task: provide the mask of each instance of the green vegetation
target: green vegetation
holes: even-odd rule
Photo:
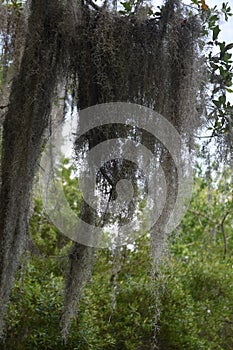
[[[199,168],[197,172],[192,203],[177,232],[169,237],[169,253],[165,255],[160,267],[160,272],[152,283],[149,241],[147,237],[141,237],[133,247],[125,247],[113,252],[106,250],[99,250],[91,283],[87,287],[76,318],[72,324],[68,344],[62,343],[59,327],[63,301],[63,276],[70,244],[47,220],[43,213],[39,198],[34,201],[34,213],[31,220],[31,232],[35,246],[31,247],[29,255],[22,263],[18,272],[9,307],[5,348],[12,350],[42,349],[119,350],[152,349],[154,329],[155,306],[157,302],[160,312],[157,337],[159,349],[170,350],[177,349],[230,350],[233,346],[233,257],[233,234],[232,229],[233,209],[231,176],[228,172],[216,173],[210,187],[209,178],[202,174]],[[70,177],[71,169],[66,167],[62,173],[67,187],[67,197],[72,191],[73,181]]]

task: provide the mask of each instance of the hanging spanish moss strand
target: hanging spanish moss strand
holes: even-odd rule
[[[19,12],[14,8],[9,8],[5,5],[0,5],[0,39],[1,61],[1,70],[2,68],[1,76],[0,99],[1,103],[0,116],[0,124],[3,122],[6,109],[4,107],[8,107],[11,82],[14,76],[14,75],[18,73],[19,68],[22,57],[23,50],[25,42],[26,18],[26,5],[24,12]]]
[[[77,104],[78,108],[82,109],[96,104],[115,101],[135,102],[154,109],[163,115],[190,141],[190,136],[198,124],[197,101],[196,96],[199,85],[200,69],[198,58],[198,39],[200,32],[200,27],[195,17],[189,16],[181,6],[179,1],[168,0],[159,19],[148,19],[137,10],[137,14],[128,17],[121,16],[104,8],[100,9],[85,4],[80,8],[81,14],[76,22],[76,31],[78,35],[73,38],[70,48],[70,73],[78,79]],[[153,267],[158,263],[159,256],[165,244],[164,228],[168,217],[169,210],[173,207],[176,196],[176,175],[173,162],[165,152],[161,151],[161,162],[164,169],[167,183],[171,194],[167,201],[167,205],[156,227],[151,233]],[[85,278],[83,278],[81,284],[78,276],[80,272],[76,267],[80,248],[83,256],[89,256],[90,248],[86,248],[75,245],[74,252],[71,256],[70,265],[65,291],[65,303],[63,321],[63,335],[67,335],[71,319],[74,315],[74,307],[80,299],[80,292],[83,288]],[[145,143],[153,150],[156,146],[156,141],[147,139]],[[83,263],[83,268],[87,268],[87,274],[82,270],[82,276],[88,276],[90,267]],[[92,135],[91,142],[102,142],[96,139],[100,135]]]
[[[94,248],[75,243],[69,257],[69,266],[66,275],[66,279],[64,301],[64,309],[61,321],[62,331],[62,337],[65,344],[68,338],[71,322],[76,315],[79,303],[83,294],[84,289],[91,277],[94,260],[94,256],[95,250]]]
[[[171,122],[181,134],[185,140],[189,142],[190,150],[193,146],[192,136],[193,130],[198,126],[197,101],[196,96],[200,82],[200,72],[198,56],[198,50],[197,41],[200,28],[198,24],[192,19],[188,19],[188,26],[179,25],[179,17],[181,9],[178,2],[167,1],[167,17],[161,25],[164,29],[162,43],[160,47],[163,64],[160,68],[162,90],[161,88],[158,99],[159,106],[157,110]],[[162,151],[160,161],[166,177],[167,195],[166,204],[160,217],[155,226],[151,231],[152,278],[152,281],[155,285],[155,304],[154,347],[157,348],[157,337],[159,330],[158,324],[160,312],[159,306],[163,288],[163,279],[160,272],[160,265],[162,262],[162,257],[166,250],[166,240],[165,227],[175,203],[178,184],[176,170],[173,162],[170,156],[164,151]]]
[[[53,97],[53,92],[59,76],[60,52],[60,40],[58,24],[61,19],[61,9],[57,1],[32,0],[26,42],[19,73],[14,79],[10,95],[9,108],[4,121],[3,129],[1,189],[0,230],[0,334],[3,330],[4,316],[14,278],[14,274],[19,263],[20,257],[25,245],[30,201],[30,194],[38,160],[41,150],[44,132],[48,125],[49,116]]]
[[[122,263],[122,256],[123,252],[121,248],[122,247],[115,247],[112,252],[112,275],[111,277],[112,287],[111,303],[112,315],[116,309],[117,303],[117,296],[118,282],[119,272],[121,271]]]

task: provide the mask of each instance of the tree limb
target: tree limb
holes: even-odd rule
[[[100,12],[101,11],[101,7],[100,7],[91,0],[86,0],[87,5],[88,4],[95,9],[95,10]]]
[[[226,219],[230,212],[231,211],[227,211],[224,216],[219,226],[220,226],[221,232],[223,236],[224,246],[224,258],[226,257],[227,251],[227,239],[225,230],[224,225]]]

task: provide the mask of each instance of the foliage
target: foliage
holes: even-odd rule
[[[166,262],[165,269],[167,287],[163,298],[160,323],[161,327],[160,338],[163,345],[161,349],[231,349],[233,344],[233,316],[232,312],[233,300],[232,285],[233,281],[232,274],[232,254],[233,248],[232,225],[232,212],[233,204],[232,193],[231,174],[228,170],[221,174],[217,173],[210,186],[208,177],[201,175],[196,180],[194,196],[189,211],[183,221],[179,236],[171,240],[171,259]],[[227,249],[225,249],[225,239],[227,243]]]
[[[55,240],[60,241],[60,237],[56,229],[45,223],[45,219],[37,198],[31,223],[31,230],[35,244],[40,248],[40,254],[34,249],[23,263],[17,274],[17,280],[12,294],[5,343],[1,347],[11,350],[32,349],[62,349],[99,350],[106,349],[118,350],[151,349],[153,343],[155,303],[155,289],[160,287],[160,304],[159,332],[156,339],[161,350],[190,349],[217,350],[230,350],[233,346],[233,294],[232,259],[233,247],[232,224],[233,203],[232,198],[231,175],[227,170],[221,174],[216,172],[210,189],[208,177],[197,168],[193,199],[190,208],[182,222],[178,235],[174,233],[169,239],[170,255],[166,255],[161,266],[161,271],[153,283],[151,279],[150,247],[147,235],[143,236],[132,246],[122,248],[117,251],[99,250],[91,283],[86,288],[77,318],[72,323],[68,344],[63,344],[58,331],[63,301],[62,291],[63,275],[67,261],[69,242],[54,244]],[[65,183],[72,188],[72,179],[68,180],[73,168],[65,166]],[[222,221],[225,216],[224,227],[228,249],[224,253],[224,243],[222,231]],[[44,224],[43,229],[38,231],[41,225],[40,217]]]
[[[222,6],[221,11],[218,10],[216,5],[212,10],[208,9],[205,20],[206,23],[203,29],[206,34],[212,31],[212,39],[208,43],[210,48],[207,61],[210,71],[210,82],[212,85],[211,103],[209,107],[209,119],[214,122],[210,128],[215,136],[229,132],[232,128],[233,124],[233,107],[227,96],[227,92],[232,94],[231,85],[232,87],[233,78],[232,53],[230,51],[233,47],[232,43],[227,43],[224,41],[219,41],[219,34],[221,30],[219,26],[220,16],[223,14],[226,22],[232,14],[231,9],[228,3],[223,3]]]

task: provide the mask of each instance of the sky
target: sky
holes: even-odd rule
[[[219,35],[219,39],[223,41],[225,41],[229,43],[233,42],[233,16],[229,18],[228,22],[223,21],[225,20],[220,21],[220,26],[222,30],[220,34]],[[221,6],[224,1],[221,0],[206,0],[206,2],[209,7],[213,7],[217,4],[220,9],[221,7]],[[228,2],[233,12],[233,0],[228,1],[225,1],[225,3]]]
[[[233,42],[233,16],[228,20],[227,24],[224,20],[220,21],[220,23],[222,30],[219,36],[219,39],[223,41],[229,42]],[[220,8],[222,7],[222,3],[224,2],[229,4],[233,13],[233,0],[223,1],[225,0],[205,0],[207,5],[211,8],[212,8],[216,5]],[[152,5],[153,3],[155,7],[160,5],[165,1],[161,0],[152,0]],[[184,3],[189,4],[190,4],[190,1],[188,0],[184,0]]]

